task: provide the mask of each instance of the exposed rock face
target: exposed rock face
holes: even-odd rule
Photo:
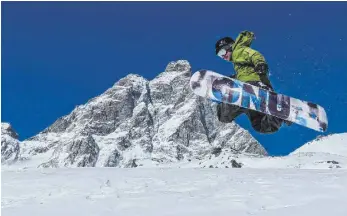
[[[18,160],[19,153],[20,151],[20,147],[18,139],[18,135],[13,129],[10,124],[6,123],[1,123],[1,162],[10,164]]]
[[[54,150],[52,158],[47,162],[40,165],[43,167],[53,167],[66,166],[89,167],[94,167],[97,161],[99,152],[99,148],[95,141],[91,135],[87,136],[81,136],[75,137],[68,142],[62,145],[58,145]]]
[[[260,155],[267,155],[263,147],[245,130],[233,123],[227,124],[220,123],[216,117],[215,104],[192,93],[189,87],[189,81],[191,74],[191,67],[187,61],[181,60],[168,64],[165,71],[150,81],[138,75],[131,74],[120,80],[104,93],[77,107],[68,115],[62,117],[36,136],[22,142],[21,157],[31,160],[36,160],[38,166],[47,167],[77,167],[84,166],[127,167],[148,166],[185,160],[206,158],[214,148],[231,149],[240,153],[248,153]]]

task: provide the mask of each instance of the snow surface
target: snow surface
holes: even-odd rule
[[[17,216],[24,215],[47,216],[77,215],[90,216],[102,215],[157,216],[169,215],[192,216],[230,215],[241,216],[252,215],[263,216],[324,215],[345,216],[347,212],[347,170],[340,169],[322,170],[282,169],[154,169],[142,168],[130,169],[108,168],[61,168],[57,169],[34,169],[2,170],[2,213],[6,216]]]

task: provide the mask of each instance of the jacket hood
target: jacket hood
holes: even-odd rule
[[[250,47],[251,44],[254,38],[254,33],[249,31],[242,31],[238,36],[235,41],[235,42],[232,47],[233,51],[234,50],[240,47]]]

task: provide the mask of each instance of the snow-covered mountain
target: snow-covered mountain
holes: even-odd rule
[[[282,157],[268,157],[265,150],[248,132],[234,123],[226,124],[219,122],[216,117],[215,104],[192,93],[189,87],[189,81],[191,74],[191,67],[187,61],[182,60],[169,63],[164,72],[149,81],[139,75],[131,74],[120,80],[102,94],[77,107],[69,114],[60,118],[50,126],[37,135],[20,143],[17,134],[8,123],[2,123],[2,164],[13,164],[10,166],[31,167],[199,167],[222,168],[239,167],[262,168],[347,168],[347,133],[335,134],[319,138],[304,145],[289,155]]]
[[[227,124],[220,123],[216,117],[215,104],[192,93],[189,87],[189,81],[191,74],[191,65],[187,61],[181,60],[169,63],[164,72],[159,74],[155,79],[149,81],[139,75],[131,74],[120,80],[102,94],[77,107],[69,114],[60,118],[50,126],[35,136],[20,143],[20,154],[12,154],[20,158],[18,163],[36,167],[123,167],[154,166],[176,162],[196,160],[206,160],[217,151],[228,149],[238,153],[247,153],[262,156],[267,154],[264,148],[245,130],[233,123]],[[3,157],[6,162],[8,157]]]

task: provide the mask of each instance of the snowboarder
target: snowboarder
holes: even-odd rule
[[[250,47],[252,41],[254,37],[254,33],[247,31],[242,31],[235,41],[230,37],[225,37],[217,41],[215,47],[216,56],[217,55],[225,60],[233,63],[236,74],[229,76],[232,78],[269,90],[273,90],[273,88],[268,77],[268,65],[262,54]],[[267,134],[277,132],[283,123],[290,125],[291,123],[276,117],[264,114],[253,110],[249,110],[238,106],[224,103],[219,103],[217,106],[217,113],[219,121],[226,123],[232,122],[237,117],[243,113],[247,115],[250,120],[252,127],[258,132]]]

